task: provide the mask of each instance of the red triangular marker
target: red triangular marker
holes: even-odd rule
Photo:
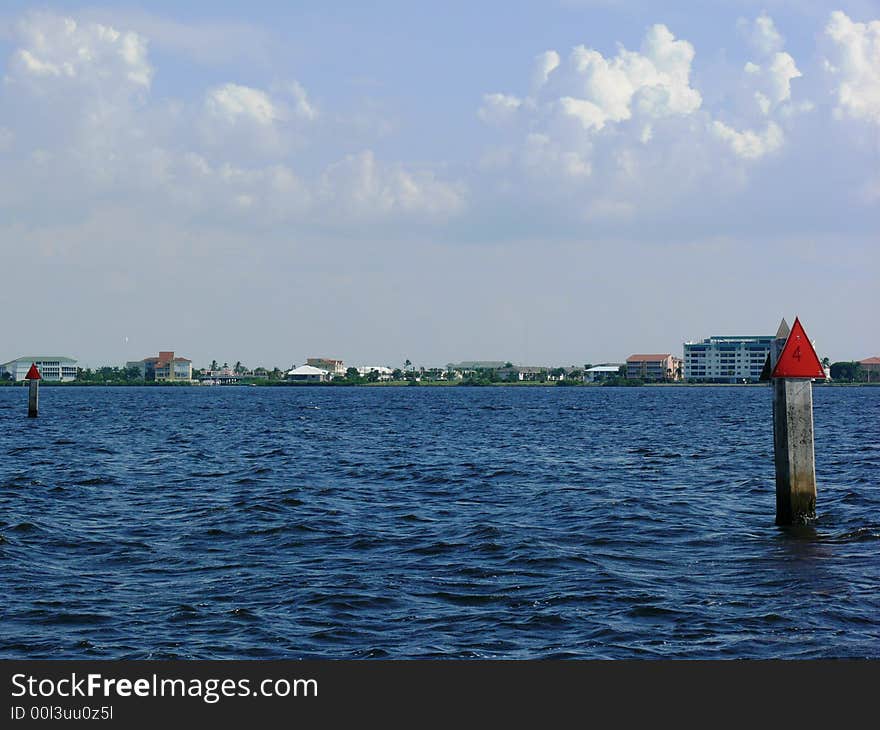
[[[31,366],[25,377],[26,380],[37,380],[41,379],[41,375],[34,362]]]
[[[795,318],[793,326],[773,371],[771,377],[776,378],[825,378],[825,374],[820,361],[798,318]]]

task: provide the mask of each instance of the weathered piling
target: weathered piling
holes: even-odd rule
[[[39,404],[39,387],[41,376],[39,371],[33,362],[25,378],[29,383],[28,416],[34,418],[38,416]]]
[[[824,370],[797,317],[790,332],[784,319],[781,324],[770,354],[771,378],[773,397],[774,449],[776,475],[776,525],[788,525],[806,522],[814,518],[817,492],[816,486],[812,396],[812,378],[824,378]]]

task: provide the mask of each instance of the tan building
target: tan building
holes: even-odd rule
[[[173,351],[160,351],[157,357],[149,357],[139,361],[129,361],[125,367],[137,367],[140,371],[143,378],[148,381],[192,381],[192,361],[183,357],[177,357]]]
[[[654,381],[675,380],[679,369],[680,360],[668,352],[663,354],[634,354],[627,358],[626,365],[626,378],[631,379],[639,379],[647,381]]]
[[[308,358],[306,362],[308,366],[321,369],[326,371],[332,376],[336,375],[345,376],[346,372],[343,361],[341,360],[324,358]]]

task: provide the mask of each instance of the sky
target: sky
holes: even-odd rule
[[[799,317],[821,356],[836,361],[880,355],[876,297],[880,280],[880,2],[572,0],[533,2],[190,2],[96,3],[3,1],[0,20],[0,362],[28,354],[66,354],[89,366],[122,363],[172,349],[203,367],[213,360],[285,368],[311,357],[337,357],[352,365],[431,366],[478,358],[544,366],[621,361],[634,352],[681,353],[682,343],[715,335],[774,334],[781,319]]]

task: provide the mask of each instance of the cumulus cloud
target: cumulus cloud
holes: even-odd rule
[[[594,156],[614,139],[618,145],[632,143],[644,147],[657,138],[657,125],[691,116],[701,109],[702,96],[690,83],[691,65],[696,51],[688,41],[677,39],[665,25],[654,25],[647,31],[639,51],[631,51],[621,47],[615,56],[607,56],[585,45],[577,45],[564,59],[553,49],[540,54],[534,60],[528,95],[523,97],[499,92],[485,94],[477,116],[486,123],[515,130],[521,140],[512,147],[498,147],[483,157],[497,167],[509,164],[520,164],[529,174],[549,179],[555,176],[581,185],[593,177],[598,163]],[[619,166],[626,155],[614,154],[603,158],[602,165]]]
[[[760,158],[779,149],[784,141],[783,132],[779,125],[774,122],[769,123],[763,132],[759,132],[749,129],[740,132],[716,119],[712,124],[711,130],[715,136],[730,146],[734,153],[740,157],[752,160]]]
[[[235,124],[243,120],[265,126],[271,125],[279,116],[276,106],[264,91],[233,83],[228,83],[207,91],[205,103],[207,109],[213,116],[231,124]]]
[[[396,213],[444,216],[459,212],[465,204],[461,187],[438,180],[431,172],[415,172],[398,165],[381,165],[371,150],[364,150],[329,166],[322,176],[318,193],[329,217],[333,217],[341,210],[363,219],[380,217],[384,214]]]
[[[755,98],[763,114],[769,114],[772,109],[791,99],[791,81],[802,76],[792,56],[785,52],[778,52],[773,54],[769,62],[762,66],[749,61],[744,68],[746,74],[751,77],[759,89],[754,92]]]
[[[483,104],[478,111],[478,117],[485,122],[492,124],[503,124],[510,121],[523,104],[522,100],[514,96],[500,93],[490,93],[483,96]]]
[[[880,19],[864,23],[854,21],[841,11],[836,11],[831,14],[824,33],[832,41],[834,54],[832,59],[826,59],[826,67],[836,82],[835,90],[837,98],[836,111],[838,115],[880,124]]]
[[[152,98],[150,86],[154,70],[148,55],[148,39],[133,31],[49,13],[28,14],[15,28],[14,49],[0,93],[0,109],[25,102],[10,127],[0,115],[0,150],[14,146],[20,150],[17,160],[0,168],[0,206],[39,199],[27,193],[29,187],[40,190],[39,201],[48,197],[86,205],[98,195],[139,201],[137,206],[226,219],[233,216],[258,224],[281,220],[344,223],[353,219],[392,220],[397,216],[423,212],[435,218],[456,213],[463,208],[464,187],[440,180],[431,170],[378,160],[370,151],[344,157],[336,144],[321,148],[312,130],[320,112],[303,85],[296,80],[276,82],[266,89],[230,81],[210,86],[194,99]],[[298,160],[303,149],[308,151],[307,165]]]
[[[147,40],[133,31],[121,32],[112,27],[94,22],[79,23],[75,19],[48,14],[32,14],[21,20],[17,28],[17,36],[22,43],[11,59],[7,79],[13,82],[30,83],[49,78],[94,85],[120,87],[149,88],[154,70],[148,61]]]
[[[631,119],[634,113],[655,119],[678,114],[687,115],[699,108],[702,100],[699,92],[690,86],[689,77],[695,48],[687,41],[679,40],[663,25],[655,25],[649,30],[643,43],[641,53],[621,49],[615,58],[607,59],[600,53],[581,45],[573,50],[569,59],[570,81],[573,93],[562,96],[558,101],[561,112],[578,120],[585,130],[602,130],[607,123],[616,123]]]
[[[762,56],[768,56],[781,50],[784,45],[784,39],[777,29],[773,20],[765,12],[752,21],[742,18],[738,22],[739,27],[744,33],[751,46]]]
[[[813,109],[812,103],[804,100],[796,102],[792,101],[792,81],[803,76],[793,57],[783,50],[784,40],[770,17],[765,13],[751,22],[741,19],[738,24],[744,30],[753,49],[757,51],[760,62],[748,61],[744,67],[744,84],[754,102],[751,116],[747,109],[727,110],[724,116],[737,116],[743,129],[739,130],[723,121],[717,120],[710,125],[711,134],[718,140],[729,147],[739,158],[746,160],[757,160],[780,149],[786,140],[782,125],[789,123],[795,116]],[[753,125],[764,126],[763,131],[752,129]],[[753,114],[759,112],[758,118]]]
[[[549,50],[537,56],[535,60],[532,82],[533,89],[538,89],[547,83],[551,73],[557,69],[560,65],[561,60],[559,54],[553,50]]]
[[[783,49],[784,40],[771,17],[763,14],[751,22],[742,21],[752,46],[758,51],[745,66],[738,88],[713,90],[710,98],[721,99],[707,108],[702,91],[693,82],[696,47],[661,23],[649,27],[637,51],[620,46],[613,54],[604,54],[586,44],[577,45],[566,55],[549,50],[535,57],[525,93],[491,93],[485,95],[478,116],[496,128],[491,148],[483,155],[483,167],[499,176],[498,194],[541,203],[578,219],[596,224],[661,213],[701,194],[705,188],[744,191],[751,167],[783,150],[798,116],[813,106],[798,96],[796,80],[803,76],[793,56]]]

